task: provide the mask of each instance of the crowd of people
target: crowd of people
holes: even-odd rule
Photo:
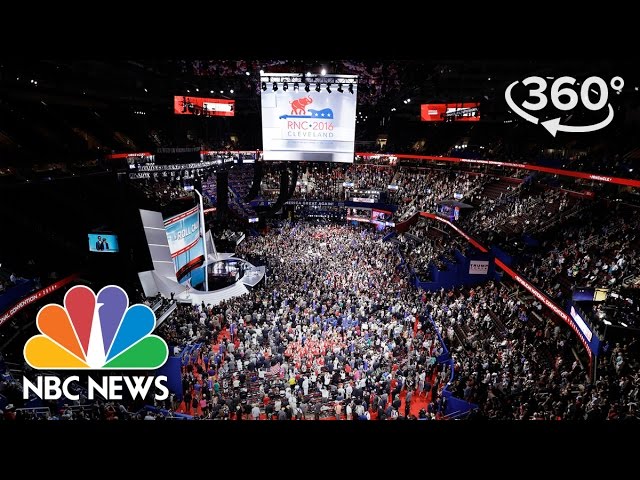
[[[590,380],[586,354],[567,326],[555,323],[541,304],[507,282],[490,282],[477,287],[425,292],[410,287],[406,274],[400,269],[397,243],[382,241],[382,235],[365,228],[331,224],[282,223],[266,234],[239,245],[237,255],[263,258],[268,269],[267,280],[243,296],[215,305],[180,305],[157,331],[168,342],[171,354],[182,358],[182,400],[177,395],[146,409],[130,402],[87,402],[81,393],[81,400],[52,408],[49,419],[155,420],[188,416],[201,419],[435,419],[446,418],[449,394],[474,406],[472,415],[496,419],[598,419],[635,418],[640,384],[636,341],[605,344],[599,360],[596,380]],[[10,404],[3,412],[4,419],[35,418],[39,414]],[[3,378],[0,395],[18,386]],[[416,238],[428,239],[423,225],[413,230]],[[629,241],[630,230],[621,236]]]
[[[392,197],[398,205],[397,219],[403,220],[418,212],[424,211],[429,212],[436,212],[440,201],[453,199],[455,194],[459,194],[463,198],[481,185],[484,180],[484,175],[475,175],[470,173],[454,172],[434,169],[412,168],[400,168],[395,177],[395,183],[399,188],[396,194]]]
[[[185,365],[185,411],[209,418],[229,418],[237,415],[258,418],[391,418],[421,415],[419,410],[412,413],[411,398],[422,399],[425,418],[443,417],[445,405],[429,381],[439,372],[434,358],[442,352],[434,331],[426,323],[417,336],[412,335],[423,306],[422,297],[412,290],[396,269],[399,260],[392,244],[381,241],[381,235],[351,227],[332,225],[285,225],[275,232],[240,245],[237,254],[264,258],[268,267],[267,282],[244,296],[213,306],[180,307],[180,313],[162,326],[161,332],[172,345],[200,345],[198,355]],[[431,401],[425,404],[428,383]],[[412,392],[407,402],[407,384]]]
[[[375,191],[381,193],[386,193],[397,171],[394,167],[388,165],[380,165],[367,162],[363,163],[355,163],[347,167],[340,165],[324,165],[320,164],[306,165],[300,169],[295,190],[291,198],[298,200],[343,201],[358,195],[353,191],[368,190]],[[279,172],[275,169],[267,166],[262,179],[261,190],[261,196],[267,200],[273,200],[279,196]]]
[[[588,287],[605,289],[613,301],[617,303],[615,298],[610,294],[620,295],[626,278],[631,281],[640,277],[640,264],[637,259],[640,241],[637,233],[640,223],[630,210],[619,209],[614,216],[602,203],[597,213],[585,210],[570,222],[561,226],[562,236],[553,231],[544,239],[540,249],[533,254],[527,255],[521,266],[521,272],[540,288],[556,299],[561,302],[571,299],[575,289]],[[637,328],[640,324],[633,308],[612,308],[609,302],[593,303],[591,314],[594,320],[601,319],[594,327],[601,332],[605,329],[601,321],[618,317],[627,326]],[[621,299],[620,304],[628,303]]]
[[[574,419],[635,418],[640,382],[636,342],[605,345],[598,366],[598,378],[591,382],[586,354],[569,329],[554,322],[541,304],[510,284],[490,282],[481,286],[428,293],[409,288],[401,271],[397,269],[398,258],[392,242],[383,242],[369,231],[342,226],[286,225],[252,242],[243,244],[240,254],[265,257],[271,273],[266,284],[243,296],[214,307],[185,306],[163,331],[172,344],[203,345],[185,364],[184,383],[186,398],[179,408],[200,418],[253,419],[347,418],[376,419],[407,417],[442,418],[446,404],[443,386],[455,396],[478,407],[474,415],[495,419]],[[426,310],[445,341],[441,343],[434,328],[426,318],[414,319]],[[410,405],[405,412],[407,397],[424,405],[420,412]],[[436,362],[449,349],[453,364]]]
[[[585,355],[577,355],[577,344],[571,331],[544,316],[542,305],[538,302],[529,300],[501,285],[490,282],[480,287],[442,292],[432,297],[428,307],[437,325],[446,335],[445,342],[452,351],[455,375],[450,390],[458,397],[479,405],[483,415],[490,419],[529,420],[574,420],[637,419],[640,396],[640,378],[637,340],[612,344],[606,343],[598,360],[596,380],[590,379]]]
[[[586,353],[569,328],[556,322],[542,304],[508,281],[491,281],[480,286],[426,293],[412,288],[411,273],[428,282],[433,268],[442,270],[470,247],[463,238],[435,228],[432,222],[421,220],[395,241],[382,241],[383,235],[368,228],[330,223],[274,223],[262,234],[238,245],[236,255],[266,264],[267,279],[242,296],[214,305],[179,305],[158,331],[169,342],[171,354],[182,357],[182,399],[175,395],[149,409],[131,402],[88,402],[80,391],[81,401],[50,407],[49,419],[164,419],[187,415],[202,419],[437,419],[446,417],[448,393],[474,406],[474,415],[495,419],[636,419],[640,384],[638,348],[636,340],[604,341],[593,378]],[[384,194],[399,207],[397,218],[406,218],[419,211],[437,212],[438,202],[458,194],[478,208],[461,218],[461,227],[490,247],[487,237],[497,231],[517,236],[527,233],[541,234],[541,246],[517,265],[519,272],[560,304],[570,299],[577,287],[605,288],[616,295],[610,301],[591,304],[590,318],[615,319],[637,329],[638,307],[619,294],[622,286],[640,278],[638,222],[633,212],[602,202],[597,213],[582,209],[589,201],[562,190],[478,173],[398,166],[385,159],[382,164],[358,163],[349,166],[304,165],[293,198],[344,200],[352,188],[385,191],[390,183],[398,186],[397,192]],[[10,399],[1,415],[6,419],[37,418],[40,412],[21,408],[19,381],[5,374],[0,383],[0,395]],[[156,181],[140,183],[162,203],[185,193],[182,188]],[[244,197],[251,183],[249,168],[230,175],[231,196]],[[263,181],[263,196],[278,187],[277,173],[267,168]],[[215,178],[202,182],[206,196],[215,203]]]
[[[452,235],[438,228],[426,219],[420,218],[417,223],[410,228],[408,232],[399,235],[399,248],[410,269],[410,273],[416,276],[419,281],[430,281],[432,277],[431,270],[432,266],[439,270],[447,270],[445,259],[453,263],[458,263],[455,254],[456,250],[464,255],[469,248],[469,244],[460,236]]]
[[[518,235],[529,232],[535,232],[543,230],[546,224],[555,221],[563,216],[572,207],[576,206],[580,201],[560,190],[537,190],[524,185],[510,189],[505,195],[495,199],[484,197],[478,199],[480,206],[469,215],[464,218],[462,224],[471,231],[479,233],[484,232],[501,232],[511,235]]]
[[[154,178],[137,180],[134,187],[141,192],[145,197],[153,200],[160,206],[164,206],[168,204],[172,201],[178,198],[184,197],[186,194],[183,186],[176,181],[170,182],[165,179],[159,178],[157,176]]]

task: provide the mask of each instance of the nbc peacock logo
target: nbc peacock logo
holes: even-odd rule
[[[151,333],[155,327],[155,314],[148,306],[141,304],[129,305],[128,295],[120,286],[111,285],[101,289],[97,294],[87,286],[75,286],[66,293],[63,306],[50,303],[39,310],[36,323],[41,335],[35,335],[26,342],[24,349],[24,356],[27,363],[35,369],[60,370],[154,370],[164,365],[168,357],[168,347],[163,339]]]

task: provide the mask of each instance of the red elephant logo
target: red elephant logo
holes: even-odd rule
[[[292,110],[291,111],[291,115],[306,115],[306,106],[313,103],[313,99],[309,96],[305,97],[302,97],[298,99],[294,100],[290,102]]]

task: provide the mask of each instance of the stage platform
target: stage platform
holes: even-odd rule
[[[257,267],[242,259],[233,257],[233,254],[218,253],[217,259],[206,262],[212,264],[222,261],[230,262],[235,261],[242,264],[244,268],[244,273],[240,279],[231,285],[211,291],[201,291],[191,288],[182,292],[174,297],[180,302],[189,301],[193,304],[200,304],[203,302],[206,304],[216,305],[223,301],[248,293],[248,288],[255,287],[265,276],[265,267],[261,266]]]

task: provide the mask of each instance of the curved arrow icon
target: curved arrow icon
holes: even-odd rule
[[[538,125],[539,119],[523,110],[519,106],[515,104],[511,97],[511,91],[514,86],[519,83],[519,81],[515,81],[506,88],[505,93],[505,99],[509,107],[517,114],[521,117],[530,122]]]
[[[608,106],[609,112],[607,118],[597,124],[582,126],[578,126],[564,125],[560,124],[560,117],[541,122],[541,125],[551,133],[555,137],[558,131],[569,132],[578,132],[578,133],[595,131],[605,127],[612,121],[614,115],[614,111],[612,106],[609,102]]]

